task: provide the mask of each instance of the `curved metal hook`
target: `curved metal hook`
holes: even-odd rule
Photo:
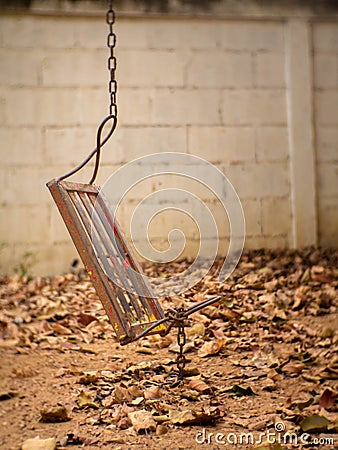
[[[67,173],[59,177],[58,177],[57,181],[61,181],[73,175],[82,169],[92,158],[98,151],[100,159],[100,153],[101,149],[108,141],[112,135],[116,127],[117,123],[117,117],[114,115],[108,115],[103,121],[100,125],[97,132],[97,145],[95,149],[91,151],[89,155],[77,166],[73,169]],[[114,119],[112,126],[107,135],[101,142],[102,131],[104,126],[110,119]],[[99,161],[96,159],[95,169],[90,184],[92,184],[95,180],[98,170]]]
[[[96,156],[95,165],[92,177],[89,183],[89,184],[93,184],[97,176],[100,161],[101,151],[102,146],[105,144],[113,133],[116,127],[117,123],[117,119],[116,115],[112,114],[106,117],[99,126],[97,131],[96,144]],[[106,124],[109,120],[113,120],[112,126],[109,133],[109,137],[105,139],[105,140],[101,142],[101,137],[103,129]]]

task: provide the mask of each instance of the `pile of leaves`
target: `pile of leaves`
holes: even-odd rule
[[[338,252],[330,249],[306,249],[297,251],[285,250],[246,251],[232,276],[221,284],[217,277],[220,260],[203,280],[183,294],[163,301],[163,307],[186,306],[216,295],[222,296],[217,303],[194,314],[187,329],[185,381],[179,385],[174,383],[175,360],[179,349],[174,330],[165,337],[149,336],[127,347],[111,346],[116,339],[88,277],[83,271],[50,278],[1,277],[0,282],[0,350],[2,354],[35,356],[47,351],[59,356],[57,360],[66,362],[53,373],[55,383],[71,386],[71,396],[58,403],[37,404],[34,412],[39,423],[62,423],[69,428],[62,428],[48,443],[53,449],[77,445],[98,447],[116,445],[122,449],[144,444],[144,437],[153,436],[152,448],[170,447],[173,430],[189,429],[196,434],[202,427],[231,432],[245,430],[256,436],[265,431],[304,433],[314,436],[323,433],[338,442],[338,274]],[[15,378],[22,380],[37,375],[27,367],[14,367],[8,377],[9,381],[0,396],[2,402],[20,401],[20,392],[10,389]],[[189,260],[164,266],[144,265],[145,274],[165,278],[188,267]],[[105,360],[101,367],[88,369],[85,358],[81,367],[71,362],[72,355],[78,354],[100,360],[102,348],[109,352],[108,359],[114,367]],[[252,442],[252,448],[277,450],[288,448],[279,442],[256,445]],[[31,428],[27,425],[27,436],[32,437]],[[0,432],[0,441],[9,442]],[[76,429],[68,426],[76,420]],[[182,435],[182,448],[187,437]]]

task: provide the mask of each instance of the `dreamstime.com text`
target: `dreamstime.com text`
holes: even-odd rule
[[[316,437],[307,433],[297,434],[295,432],[285,431],[285,426],[283,422],[277,422],[274,428],[254,435],[252,432],[242,433],[235,432],[221,433],[209,432],[204,428],[196,433],[195,438],[196,443],[201,445],[206,444],[227,445],[256,445],[266,442],[270,444],[279,443],[279,444],[296,446],[303,445],[334,445],[335,438],[331,436],[324,436]]]

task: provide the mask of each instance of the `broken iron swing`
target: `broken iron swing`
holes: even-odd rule
[[[47,186],[57,206],[87,272],[103,305],[120,343],[125,344],[136,340],[150,333],[167,334],[173,326],[178,327],[177,342],[180,350],[176,361],[179,380],[183,379],[186,360],[184,353],[186,320],[190,315],[220,300],[219,296],[208,299],[186,308],[170,308],[164,312],[159,302],[153,293],[150,285],[142,275],[142,268],[137,260],[108,204],[98,186],[94,184],[99,169],[101,150],[113,134],[117,124],[117,106],[116,99],[117,85],[115,74],[117,62],[114,53],[116,38],[113,28],[115,16],[112,6],[112,0],[109,3],[106,19],[109,29],[107,44],[110,52],[108,60],[109,80],[109,113],[98,127],[96,139],[96,146],[82,163],[66,174],[48,182]],[[89,183],[70,182],[65,180],[79,171],[95,156],[94,172]],[[110,122],[110,128],[106,136],[102,139],[103,128]]]

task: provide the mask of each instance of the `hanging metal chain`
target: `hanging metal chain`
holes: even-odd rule
[[[177,341],[179,348],[179,353],[177,357],[176,362],[178,373],[178,377],[180,381],[183,381],[184,377],[184,371],[186,363],[186,358],[184,354],[184,347],[186,343],[186,337],[184,323],[184,319],[182,319],[181,321],[180,319],[178,326]]]
[[[184,308],[176,308],[176,315],[177,337],[177,342],[179,349],[178,355],[176,359],[176,363],[178,374],[178,379],[183,382],[184,374],[184,370],[187,360],[184,354],[184,347],[187,341],[187,337],[186,337],[184,324],[185,318],[182,314],[184,313]]]
[[[108,69],[110,73],[109,85],[108,83],[110,100],[109,105],[109,114],[98,127],[96,140],[97,144],[95,151],[96,157],[93,174],[89,184],[93,184],[96,178],[98,172],[100,161],[101,148],[109,139],[113,133],[117,125],[117,105],[116,100],[117,86],[117,82],[115,78],[115,74],[117,63],[114,51],[116,44],[116,36],[113,30],[113,26],[115,22],[115,13],[112,7],[112,0],[109,0],[107,13],[106,14],[106,21],[109,26],[109,32],[107,38],[107,45],[110,50],[110,54],[108,60]],[[102,133],[105,126],[109,122],[111,122],[111,128],[106,137],[102,140]]]
[[[116,100],[117,86],[117,82],[115,78],[115,74],[116,70],[117,62],[116,58],[114,54],[114,50],[116,45],[116,35],[113,30],[113,26],[115,22],[115,13],[113,9],[113,1],[109,0],[108,9],[106,15],[106,21],[109,27],[109,32],[107,38],[107,45],[110,50],[110,54],[108,60],[108,69],[110,73],[109,88],[109,95],[110,99],[109,110],[109,114],[117,117],[117,105]]]

